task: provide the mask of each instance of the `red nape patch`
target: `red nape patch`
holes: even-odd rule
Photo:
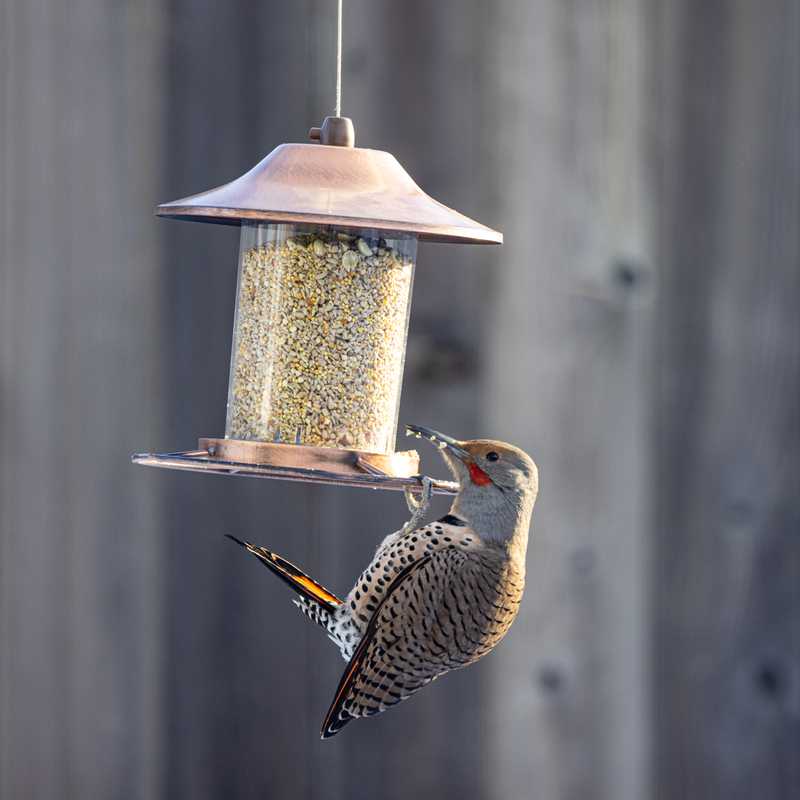
[[[492,482],[492,481],[488,474],[479,467],[474,462],[470,462],[468,466],[470,477],[473,483],[480,486],[486,485]]]

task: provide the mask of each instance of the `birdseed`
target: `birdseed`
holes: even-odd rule
[[[243,252],[240,270],[226,435],[234,439],[274,441],[386,453],[393,450],[402,373],[413,267],[412,258],[385,241],[316,232],[253,247]]]

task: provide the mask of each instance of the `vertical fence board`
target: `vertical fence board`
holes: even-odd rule
[[[474,126],[476,95],[484,50],[481,41],[481,3],[377,3],[345,2],[344,31],[343,113],[355,119],[357,145],[391,151],[428,193],[489,224],[500,223],[484,194],[479,153],[481,126]],[[385,716],[350,726],[340,738],[322,744],[314,762],[321,796],[398,798],[429,795],[434,789],[439,797],[490,796],[483,756],[489,747],[484,723],[485,671],[469,670],[449,676]],[[476,435],[479,412],[478,357],[480,338],[486,324],[479,311],[496,249],[463,246],[421,245],[416,274],[400,422],[413,421],[438,427],[459,436]],[[317,534],[320,569],[331,571],[333,586],[348,587],[380,539],[409,517],[402,495],[325,489],[321,495]],[[330,61],[317,61],[322,112],[329,108],[333,87]],[[319,680],[313,689],[317,713],[328,705],[335,682]],[[440,475],[445,471],[436,451],[418,442],[424,468]],[[322,18],[314,36],[319,43],[332,33],[331,19]],[[444,513],[446,502],[438,498],[432,513]],[[397,446],[410,446],[402,433]]]
[[[621,0],[596,6],[564,2],[504,3],[488,19],[486,48],[492,55],[483,112],[493,121],[492,185],[507,236],[497,262],[491,304],[484,312],[490,321],[483,392],[485,432],[515,441],[529,451],[540,465],[541,483],[528,559],[528,586],[520,617],[493,660],[490,727],[492,782],[496,797],[639,799],[647,794],[646,596],[641,578],[647,560],[649,347],[652,319],[649,184],[645,160],[646,109],[642,3]]]
[[[167,727],[165,797],[220,797],[309,796],[311,750],[316,744],[316,720],[307,707],[308,684],[320,678],[308,653],[309,631],[290,602],[285,588],[222,536],[225,532],[269,545],[298,563],[307,562],[316,493],[307,487],[252,480],[160,473],[169,503],[164,533],[167,556],[165,688]],[[309,83],[307,8],[305,4],[182,2],[169,3],[169,43],[165,89],[170,102],[164,141],[166,168],[160,199],[174,199],[230,180],[245,171],[282,140],[301,140],[309,124],[307,106]],[[199,435],[223,435],[239,241],[237,229],[153,219],[163,235],[167,266],[162,279],[168,312],[162,365],[169,394],[169,440],[157,444],[164,448],[193,448]]]
[[[0,389],[4,451],[0,464],[0,790],[2,797],[154,797],[160,782],[160,538],[157,531],[162,499],[155,476],[131,473],[127,460],[136,443],[158,434],[161,398],[158,366],[160,302],[158,241],[148,214],[159,170],[161,15],[155,2],[118,7],[83,1],[65,5],[35,1],[2,5],[2,64],[2,235],[0,239]]]
[[[664,160],[660,183],[659,255],[664,283],[659,308],[659,363],[657,481],[659,492],[653,582],[656,626],[654,644],[656,797],[777,798],[795,796],[800,788],[800,716],[800,638],[797,625],[800,578],[797,487],[800,464],[800,338],[797,319],[800,290],[800,163],[797,156],[800,125],[800,7],[776,0],[767,3],[725,2],[663,6],[653,20],[663,45],[658,62]]]

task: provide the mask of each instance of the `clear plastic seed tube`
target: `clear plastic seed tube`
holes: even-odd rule
[[[226,438],[266,441],[384,453],[394,452],[417,238],[367,230],[344,232],[337,228],[243,223],[227,412]]]

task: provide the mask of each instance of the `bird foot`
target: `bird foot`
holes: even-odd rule
[[[428,510],[433,493],[433,479],[427,476],[422,476],[421,480],[422,488],[422,492],[419,499],[416,498],[410,488],[404,488],[404,494],[408,508],[412,515],[408,522],[403,526],[403,533],[416,529]]]

